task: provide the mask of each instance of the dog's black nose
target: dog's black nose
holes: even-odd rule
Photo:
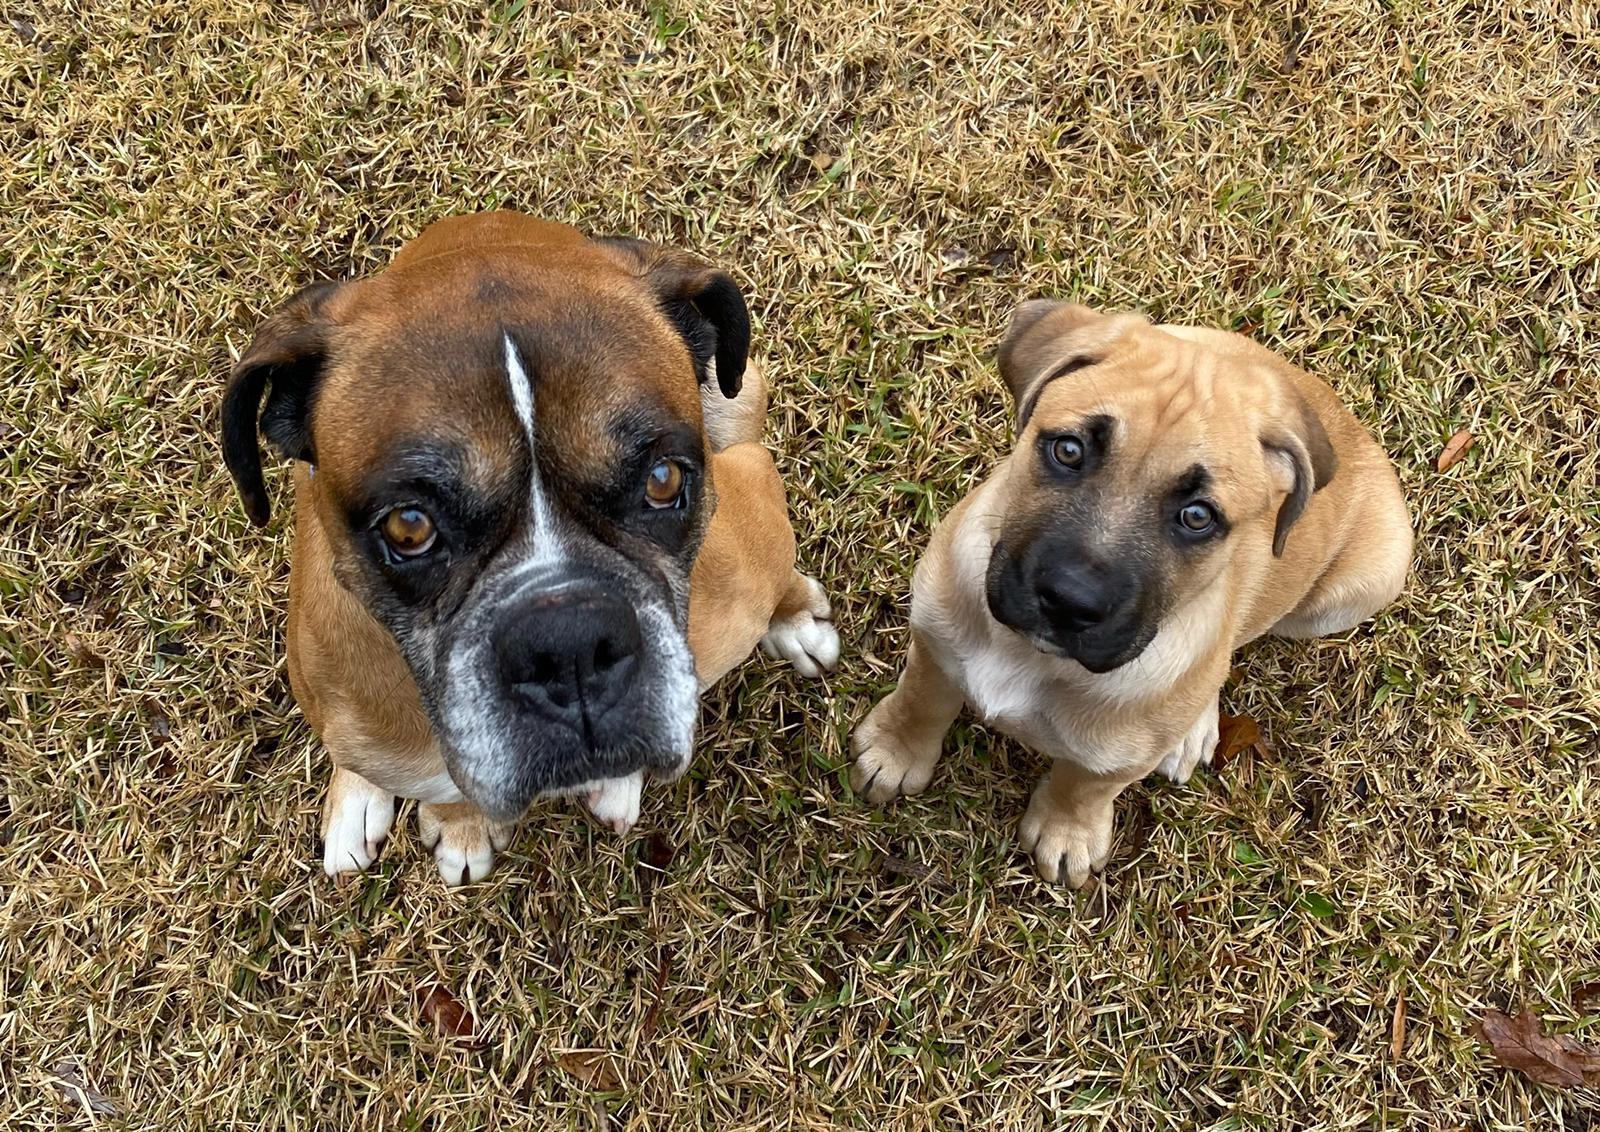
[[[615,598],[592,591],[536,595],[503,619],[494,644],[504,685],[519,702],[554,722],[564,723],[591,739],[593,723],[613,707],[632,685],[643,641],[634,608]]]
[[[1059,631],[1080,633],[1106,622],[1123,603],[1127,587],[1109,570],[1082,561],[1070,561],[1041,568],[1036,577],[1036,587],[1041,614]]]

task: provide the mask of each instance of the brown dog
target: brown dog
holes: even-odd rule
[[[375,278],[306,288],[268,319],[234,370],[223,408],[224,455],[253,521],[269,516],[255,429],[296,463],[296,536],[290,586],[288,668],[295,696],[335,763],[323,818],[324,864],[330,876],[368,868],[392,825],[395,796],[420,799],[419,826],[448,884],[483,878],[532,798],[574,793],[621,833],[637,819],[644,775],[674,779],[690,759],[699,693],[761,644],[812,676],[838,659],[838,641],[820,585],[794,570],[795,544],[779,476],[760,440],[766,395],[758,372],[746,369],[750,327],[744,300],[731,278],[686,254],[629,239],[588,239],[571,228],[507,212],[443,220],[427,229]]]
[[[910,652],[898,687],[870,713],[856,731],[852,786],[875,803],[927,787],[945,734],[965,702],[999,730],[1055,759],[1022,820],[1021,839],[1044,879],[1080,886],[1109,856],[1115,796],[1154,769],[1181,783],[1212,756],[1218,733],[1218,698],[1234,648],[1265,633],[1305,638],[1348,629],[1375,613],[1398,594],[1410,562],[1412,531],[1397,479],[1385,455],[1328,386],[1239,335],[1185,327],[1156,327],[1136,316],[1106,316],[1076,305],[1035,300],[1021,307],[1000,350],[1000,369],[1018,408],[1018,443],[1005,463],[941,522],[914,578]]]

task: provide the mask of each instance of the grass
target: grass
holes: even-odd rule
[[[473,4],[18,0],[0,24],[0,254],[9,274],[0,424],[0,633],[7,654],[0,733],[0,1109],[6,1127],[485,1129],[530,1119],[550,1128],[1587,1129],[1600,1125],[1600,1097],[1541,1088],[1491,1066],[1468,1029],[1483,1008],[1526,1003],[1558,1030],[1600,1042],[1600,1020],[1573,990],[1600,977],[1599,571],[1600,247],[1597,21],[1592,5],[1446,3],[975,5],[946,3]],[[685,244],[720,259],[746,284],[775,388],[770,436],[789,482],[805,560],[834,594],[848,655],[821,686],[758,659],[709,696],[693,775],[648,797],[640,829],[620,842],[562,803],[539,806],[491,883],[451,895],[417,844],[409,808],[376,873],[343,889],[324,881],[313,845],[326,759],[291,704],[281,661],[287,529],[250,530],[230,492],[213,434],[223,375],[260,315],[306,281],[374,270],[431,218],[494,205]],[[1151,782],[1125,796],[1111,871],[1084,896],[1042,887],[1013,842],[1038,759],[964,721],[931,791],[885,812],[856,803],[843,784],[848,729],[892,683],[903,648],[908,574],[932,522],[990,467],[1010,433],[992,350],[1015,303],[1037,294],[1245,330],[1334,383],[1395,458],[1420,528],[1415,578],[1399,605],[1346,638],[1245,649],[1223,705],[1261,720],[1272,745],[1182,789]],[[440,982],[477,1015],[476,1045],[443,1038],[417,1011],[417,990]],[[1444,475],[1433,458],[1460,427],[1477,446]],[[60,1076],[75,1075],[120,1111],[92,1114]]]

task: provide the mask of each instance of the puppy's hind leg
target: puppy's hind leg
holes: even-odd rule
[[[1217,701],[1213,698],[1197,720],[1155,769],[1174,783],[1183,784],[1188,782],[1199,764],[1211,766],[1219,736],[1219,713]]]
[[[1411,565],[1413,535],[1403,499],[1397,486],[1374,497],[1354,524],[1358,534],[1320,578],[1301,604],[1270,628],[1273,634],[1290,638],[1309,638],[1345,631],[1369,619],[1399,596]]]
[[[392,826],[394,815],[394,796],[351,771],[335,766],[324,803],[322,820],[323,862],[326,874],[335,880],[367,870],[377,858]]]
[[[928,650],[914,629],[906,664],[897,688],[875,706],[854,732],[852,743],[856,756],[849,775],[852,789],[873,803],[884,803],[898,796],[920,793],[929,783],[941,754],[944,735],[964,705],[964,694],[928,655]]]
[[[804,676],[815,677],[834,667],[840,655],[840,643],[837,631],[831,621],[831,609],[823,588],[816,579],[794,571],[788,588],[783,595],[760,642],[761,650],[769,656],[786,659]]]

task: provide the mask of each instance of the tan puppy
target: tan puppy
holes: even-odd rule
[[[644,774],[671,780],[688,766],[699,694],[761,644],[812,676],[837,660],[838,642],[820,585],[797,571],[782,482],[759,438],[767,404],[759,373],[746,370],[749,326],[745,302],[729,276],[683,253],[628,239],[589,240],[573,229],[507,212],[443,220],[424,231],[377,277],[305,289],[267,320],[234,371],[223,409],[224,454],[252,520],[269,516],[255,429],[296,463],[296,537],[290,586],[288,668],[295,696],[335,763],[323,819],[324,865],[331,876],[371,865],[392,825],[396,796],[419,799],[420,830],[448,884],[482,879],[531,799],[573,793],[621,833],[637,819]]]
[[[1218,732],[1218,698],[1234,648],[1265,633],[1304,638],[1346,630],[1396,597],[1409,566],[1413,534],[1397,480],[1383,452],[1325,384],[1237,334],[1183,327],[1155,327],[1136,315],[1106,316],[1076,305],[1036,300],[1021,307],[1000,350],[1000,369],[1019,411],[1018,444],[999,470],[944,518],[915,574],[909,654],[899,685],[856,729],[852,785],[874,803],[924,790],[940,755],[943,736],[965,702],[994,727],[1054,759],[1022,820],[1021,839],[1044,879],[1080,886],[1109,856],[1115,796],[1154,769],[1181,783],[1212,756]]]

